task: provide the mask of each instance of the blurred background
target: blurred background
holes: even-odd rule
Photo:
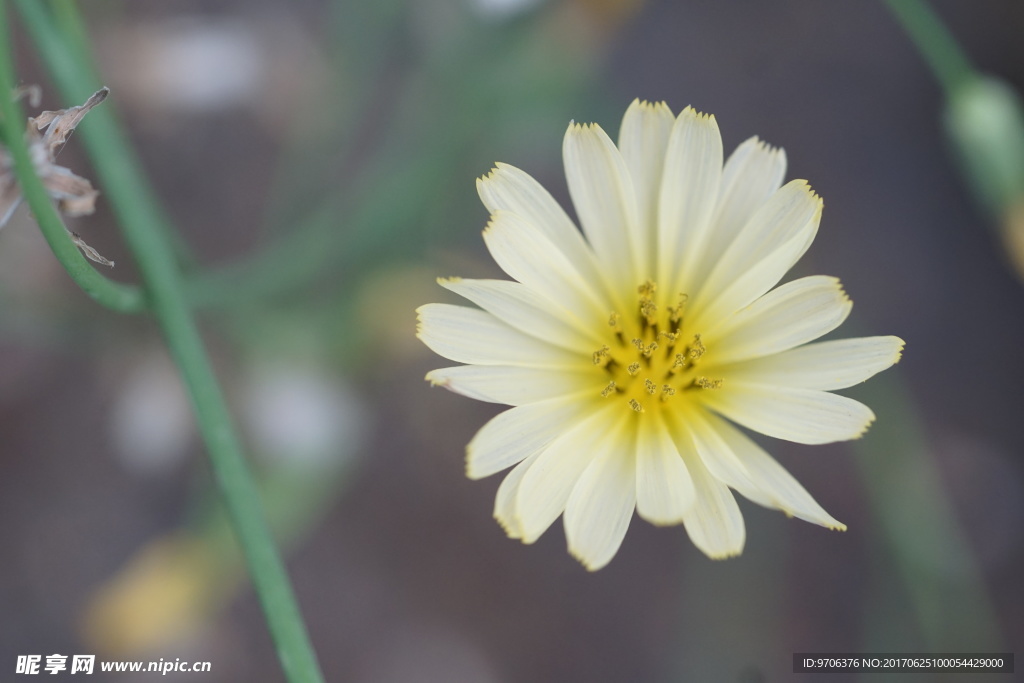
[[[206,338],[255,467],[327,680],[364,682],[776,681],[792,679],[792,652],[1024,652],[1024,288],[1002,235],[1013,214],[974,195],[944,126],[945,94],[883,3],[454,0],[364,2],[239,0],[103,1],[81,6],[99,71],[158,196],[181,236]],[[416,306],[447,299],[436,276],[502,277],[479,237],[487,217],[473,182],[499,160],[531,172],[568,208],[559,145],[569,119],[598,122],[615,138],[622,114],[634,96],[715,113],[728,151],[753,134],[787,150],[790,178],[807,178],[826,201],[820,236],[792,275],[838,275],[857,305],[838,336],[897,334],[908,343],[898,368],[846,393],[870,404],[879,420],[861,442],[817,447],[761,441],[849,531],[838,534],[741,501],[749,536],[742,557],[713,563],[692,546],[681,527],[660,529],[636,519],[610,566],[591,575],[567,554],[560,522],[529,548],[508,539],[490,515],[500,476],[473,483],[464,477],[464,444],[499,408],[428,387],[423,374],[444,364],[413,337]],[[208,466],[181,387],[152,320],[104,311],[73,287],[23,207],[0,236],[0,667],[12,667],[18,654],[94,654],[106,659],[210,661],[216,681],[282,681],[271,641],[210,486]],[[1012,0],[966,3],[949,0],[933,4],[979,70],[1024,88],[1024,5]],[[117,266],[111,277],[136,282],[136,273],[103,194],[96,213],[68,224]],[[71,106],[51,83],[23,24],[14,24],[20,82],[42,85],[44,110]],[[60,162],[97,182],[79,140],[70,139]],[[832,674],[800,679],[884,682],[882,674]],[[152,680],[121,672],[109,680]]]

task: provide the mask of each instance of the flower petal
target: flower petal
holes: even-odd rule
[[[686,512],[694,503],[696,494],[693,483],[685,464],[663,422],[658,419],[639,420],[637,431],[636,454],[636,504],[638,515],[655,525],[668,525],[682,522]]]
[[[689,412],[686,418],[686,429],[692,437],[695,449],[711,476],[742,493],[756,488],[752,481],[750,473],[744,464],[723,442],[712,426],[712,420],[720,420],[706,410],[698,409]],[[681,430],[677,426],[676,433]]]
[[[426,379],[434,385],[443,387],[456,393],[481,401],[517,406],[553,398],[580,391],[594,382],[592,373],[563,371],[554,372],[549,369],[492,365],[465,365],[434,370],[426,374]]]
[[[745,541],[745,528],[741,512],[729,488],[713,476],[705,466],[696,450],[692,437],[682,422],[676,422],[672,436],[692,478],[696,495],[694,503],[684,515],[684,525],[692,541],[700,550],[713,559],[722,559],[740,554]]]
[[[563,141],[563,156],[568,186],[576,211],[588,240],[597,256],[600,268],[616,291],[637,285],[641,254],[637,246],[639,223],[635,193],[628,169],[619,151],[604,131],[596,124],[570,124]]]
[[[483,234],[484,240],[492,256],[501,268],[512,277],[542,297],[546,297],[563,309],[578,326],[589,327],[580,321],[578,317],[586,318],[587,314],[607,315],[607,307],[589,284],[583,279],[573,263],[534,225],[516,214],[505,211],[499,211],[493,214],[489,223]]]
[[[815,237],[820,221],[822,202],[805,181],[793,180],[775,193],[747,222],[722,254],[701,286],[693,305],[694,324],[701,327],[711,324],[745,307],[776,285],[806,251]]]
[[[708,360],[717,364],[765,356],[787,350],[818,338],[839,326],[847,317],[853,305],[846,295],[837,278],[822,276],[811,276],[792,281],[780,286],[728,318],[717,326],[706,330],[703,336],[708,349]]]
[[[440,285],[473,302],[505,323],[524,333],[555,345],[574,351],[591,347],[599,348],[603,340],[593,333],[592,326],[586,327],[576,318],[521,283],[502,280],[485,280],[456,278],[438,279]]]
[[[708,416],[711,432],[719,439],[715,447],[720,450],[729,450],[744,466],[749,478],[743,481],[722,480],[752,501],[761,505],[782,510],[786,514],[832,529],[845,530],[845,526],[830,515],[818,504],[797,480],[763,449],[733,426],[715,416]],[[752,482],[753,488],[747,483]]]
[[[519,539],[523,536],[516,513],[516,503],[519,487],[525,474],[538,457],[539,452],[523,460],[506,475],[498,489],[495,501],[494,516],[510,538]]]
[[[466,470],[468,478],[479,479],[503,470],[540,451],[576,420],[580,412],[580,400],[561,397],[515,407],[502,413],[492,419],[479,430],[467,446]]]
[[[721,136],[714,116],[700,114],[688,106],[677,118],[669,139],[659,197],[658,226],[658,280],[668,287],[667,294],[673,298],[680,292],[692,293],[694,266],[702,260],[708,239],[722,174],[723,156]]]
[[[636,234],[636,243],[639,250],[642,271],[653,275],[656,264],[656,230],[661,183],[665,154],[675,118],[666,102],[651,103],[637,99],[630,106],[625,113],[620,129],[618,146],[632,179],[638,210],[639,229]]]
[[[754,431],[774,437],[805,444],[821,444],[860,438],[875,418],[873,412],[865,405],[852,399],[823,391],[730,381],[719,390],[705,390],[703,398],[706,405],[729,419]]]
[[[755,136],[742,143],[730,156],[725,163],[715,212],[704,258],[696,266],[695,281],[703,282],[709,272],[740,231],[761,206],[781,187],[786,168],[786,155],[782,149],[769,146]]]
[[[507,164],[497,163],[491,173],[477,180],[477,187],[480,198],[490,212],[507,211],[517,214],[536,226],[576,267],[588,282],[600,282],[599,271],[594,261],[594,254],[583,238],[582,234],[562,208],[540,183],[522,170]]]
[[[899,361],[904,345],[903,339],[893,336],[879,336],[836,340],[809,344],[783,352],[716,368],[716,372],[748,382],[830,391],[849,387],[862,382]]]
[[[591,571],[599,570],[610,561],[622,543],[632,517],[636,502],[636,466],[630,444],[624,438],[612,438],[600,443],[592,456],[592,460],[577,481],[567,501],[563,519],[569,552]]]
[[[531,367],[561,367],[578,368],[582,355],[574,354],[524,334],[501,322],[489,313],[471,308],[446,304],[427,304],[417,309],[418,319],[417,337],[433,351],[444,357],[457,362],[490,365],[519,365]]]
[[[516,504],[518,526],[524,543],[534,543],[563,511],[570,494],[579,477],[593,458],[595,451],[603,445],[612,442],[617,435],[617,428],[608,424],[612,410],[622,411],[620,406],[609,406],[595,412],[564,431],[544,450],[526,473],[518,489]]]

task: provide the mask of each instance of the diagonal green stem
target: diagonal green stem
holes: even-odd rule
[[[937,79],[942,85],[948,96],[952,94],[959,86],[975,77],[975,72],[967,57],[949,31],[925,0],[882,0],[886,5],[908,34]]]
[[[190,397],[209,455],[214,475],[245,558],[254,587],[259,598],[285,674],[291,683],[321,683],[323,678],[298,608],[289,580],[266,523],[258,492],[247,465],[222,393],[213,373],[197,327],[184,296],[179,272],[173,258],[173,248],[163,219],[147,192],[115,206],[125,240],[134,256],[144,282],[150,306],[157,319]],[[0,17],[4,22],[0,35],[0,95],[11,92],[11,53],[6,22],[6,0],[0,0]],[[123,169],[111,168],[105,182],[125,182],[121,190],[139,186],[129,175],[135,170],[126,165]],[[94,163],[117,166],[114,150],[104,148],[97,143],[92,148]],[[37,0],[21,4],[21,10],[29,12],[40,9]],[[107,128],[115,127],[114,119],[108,118]],[[92,84],[83,82],[78,87],[88,89]],[[14,113],[5,116],[7,121],[14,121]]]

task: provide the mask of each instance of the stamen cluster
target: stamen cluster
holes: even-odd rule
[[[692,333],[684,328],[687,294],[680,293],[675,306],[658,307],[656,282],[648,280],[637,287],[637,307],[626,316],[614,311],[609,315],[608,324],[611,333],[609,343],[592,352],[593,364],[604,370],[608,381],[599,394],[605,398],[616,398],[638,414],[655,409],[681,392],[703,389],[718,389],[724,381],[700,375],[697,368],[707,351],[699,333]]]

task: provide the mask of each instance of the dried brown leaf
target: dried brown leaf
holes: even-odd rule
[[[107,259],[98,253],[95,249],[91,247],[77,234],[69,230],[68,233],[74,243],[88,259],[106,266],[114,268],[115,262]]]

